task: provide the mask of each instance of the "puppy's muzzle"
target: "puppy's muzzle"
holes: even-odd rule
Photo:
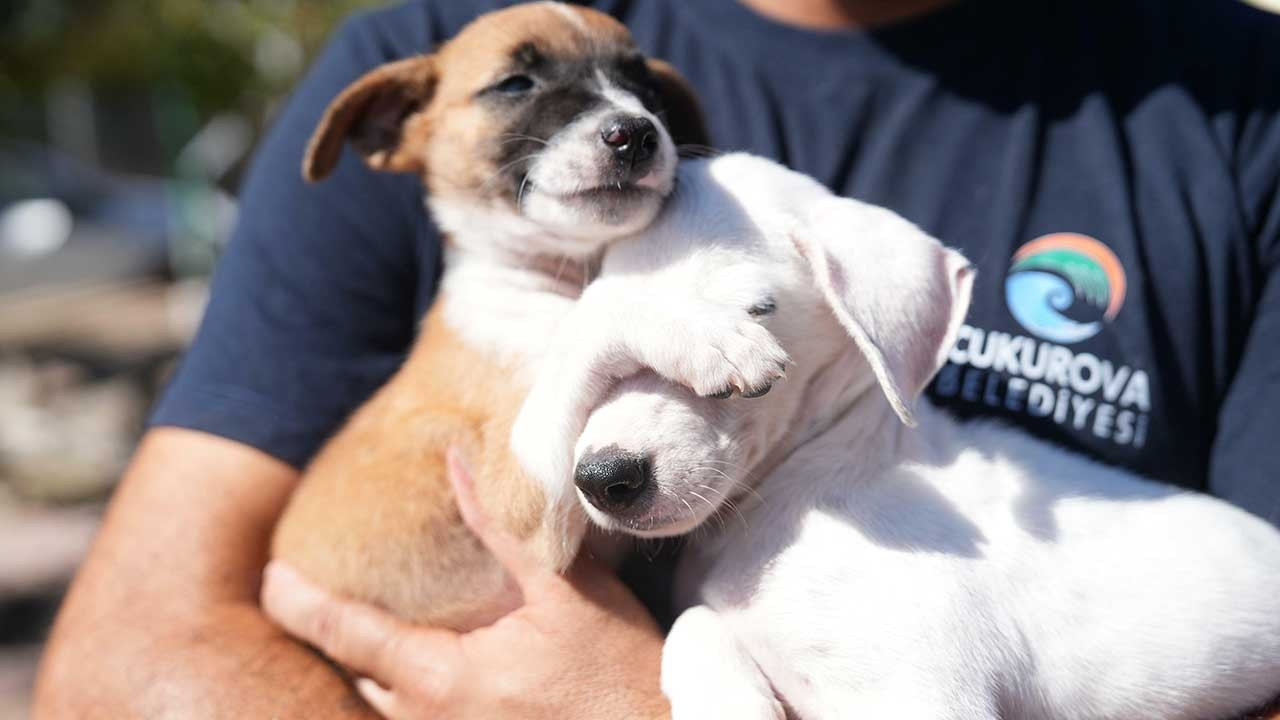
[[[625,514],[639,505],[642,499],[650,496],[653,475],[651,462],[647,457],[623,451],[614,445],[585,455],[579,462],[575,470],[575,484],[592,505],[603,512],[613,515]]]
[[[657,128],[649,119],[638,116],[617,116],[605,121],[601,131],[601,139],[612,154],[624,178],[629,181],[637,180],[645,176],[651,169],[659,147],[659,137]]]

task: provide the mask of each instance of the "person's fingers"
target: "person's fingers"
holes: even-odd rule
[[[293,635],[315,646],[327,656],[362,675],[371,677],[388,686],[395,687],[405,672],[421,674],[424,670],[419,659],[427,656],[438,667],[449,667],[457,652],[457,637],[449,631],[414,627],[403,623],[385,612],[364,604],[339,599],[312,584],[290,567],[274,560],[264,571],[262,605],[266,613]]]
[[[530,585],[545,580],[548,575],[553,575],[525,547],[517,538],[488,516],[476,497],[473,479],[467,466],[454,447],[450,447],[447,453],[447,463],[448,473],[463,520],[484,545],[507,570],[520,588],[527,591]]]
[[[354,683],[357,691],[364,700],[380,715],[388,720],[397,720],[400,716],[396,697],[394,692],[385,688],[370,678],[358,678]]]
[[[589,557],[584,553],[580,553],[578,557],[566,572],[565,579],[578,598],[588,602],[607,614],[627,621],[655,627],[652,618],[644,606],[618,577],[614,571],[596,559]]]
[[[312,584],[289,566],[277,561],[269,564],[264,573],[262,604],[267,614],[283,626],[290,633],[316,647],[329,657],[364,675],[373,676],[384,682],[388,681],[385,656],[389,653],[395,638],[409,631],[392,618],[340,600]]]

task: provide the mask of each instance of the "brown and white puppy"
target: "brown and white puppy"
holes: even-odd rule
[[[446,266],[439,297],[402,369],[358,411],[312,462],[276,530],[272,553],[335,592],[377,604],[411,621],[462,629],[485,623],[510,607],[504,573],[462,525],[443,472],[446,447],[456,444],[471,459],[484,509],[530,543],[552,569],[564,569],[576,552],[585,522],[551,513],[540,488],[526,479],[508,451],[511,426],[548,338],[588,281],[606,244],[648,226],[674,185],[678,142],[706,143],[700,112],[688,85],[665,63],[642,57],[622,24],[601,13],[557,3],[536,3],[483,15],[433,54],[384,65],[348,87],[329,107],[312,140],[302,169],[308,180],[320,180],[334,168],[348,140],[374,169],[419,173],[428,191],[428,205],[446,237]]]

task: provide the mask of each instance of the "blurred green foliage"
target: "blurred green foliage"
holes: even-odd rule
[[[333,28],[345,15],[363,7],[382,4],[387,0],[0,0],[0,134],[39,138],[50,90],[68,81],[88,90],[96,100],[130,98],[166,106],[159,114],[187,116],[184,126],[199,126],[215,114],[229,112],[240,114],[259,127],[272,102],[289,89]],[[157,93],[166,99],[156,103]]]

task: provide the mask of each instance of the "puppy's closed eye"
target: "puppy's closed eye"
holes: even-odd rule
[[[515,74],[509,76],[494,84],[491,89],[496,92],[509,95],[521,94],[534,88],[536,83],[530,76],[522,74]]]
[[[747,313],[754,317],[763,317],[771,315],[777,311],[777,304],[775,298],[771,296],[766,296],[749,308]]]

